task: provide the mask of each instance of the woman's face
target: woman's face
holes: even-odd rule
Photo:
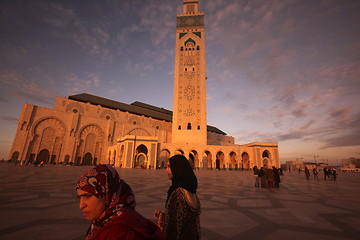
[[[77,194],[79,198],[80,202],[79,206],[82,211],[84,218],[90,221],[97,220],[105,210],[105,204],[102,200],[91,194],[85,191],[78,189],[77,190]]]
[[[168,162],[167,165],[166,172],[168,176],[168,179],[171,180],[172,180],[173,177],[172,172],[170,166],[170,162]]]

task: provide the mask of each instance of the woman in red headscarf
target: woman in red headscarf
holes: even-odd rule
[[[196,191],[198,186],[197,179],[187,159],[181,155],[175,155],[169,159],[169,162],[166,171],[168,178],[173,182],[169,189],[164,213],[157,209],[154,214],[158,225],[164,234],[166,239],[171,240],[186,240],[199,239],[201,238],[200,227],[200,202],[196,194]]]
[[[77,194],[80,200],[80,208],[84,216],[87,220],[92,221],[91,225],[88,230],[86,240],[135,240],[151,239],[162,240],[164,239],[163,235],[158,227],[153,223],[135,211],[135,197],[129,185],[120,178],[116,170],[109,165],[100,165],[85,172],[80,178],[76,187]]]

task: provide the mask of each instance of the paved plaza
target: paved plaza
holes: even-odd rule
[[[325,181],[321,172],[319,176],[319,181],[305,179],[304,173],[285,173],[280,188],[270,190],[254,187],[254,179],[251,172],[231,171],[196,171],[199,183],[198,193],[202,206],[201,220],[202,234],[202,240],[240,239],[311,239],[321,240],[350,239],[360,239],[360,174],[352,173],[340,173],[337,181]],[[82,216],[78,206],[78,200],[75,193],[74,187],[79,176],[90,167],[53,166],[47,165],[43,167],[23,166],[5,163],[0,163],[0,239],[5,240],[15,239],[60,240],[79,240],[85,238],[85,233],[89,224]],[[121,177],[131,186],[135,193],[137,201],[137,210],[147,218],[152,219],[153,209],[163,209],[166,198],[166,192],[170,184],[164,170],[118,169]]]

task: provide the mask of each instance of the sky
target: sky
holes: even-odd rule
[[[340,164],[342,159],[353,157],[360,158],[360,0],[199,0],[199,9],[205,13],[205,33],[207,76],[207,122],[234,137],[237,144],[244,144],[252,142],[278,142],[281,161],[295,160],[325,162]],[[138,101],[172,110],[176,14],[182,12],[182,0],[0,0],[0,158],[8,159],[18,120],[23,104],[28,103],[43,107],[53,108],[56,96],[64,97],[85,92],[129,104]]]

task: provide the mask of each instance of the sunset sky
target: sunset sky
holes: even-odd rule
[[[207,124],[217,127],[235,138],[236,143],[243,144],[255,141],[278,142],[281,161],[301,159],[305,161],[328,161],[332,164],[340,163],[341,159],[360,156],[360,0],[201,0],[199,9],[205,13],[205,31],[207,70]],[[182,0],[1,0],[0,5],[0,158],[8,159],[22,106],[25,102],[52,109],[56,96],[64,97],[85,92],[126,103],[138,101],[172,110],[175,34],[176,14],[182,11]]]

